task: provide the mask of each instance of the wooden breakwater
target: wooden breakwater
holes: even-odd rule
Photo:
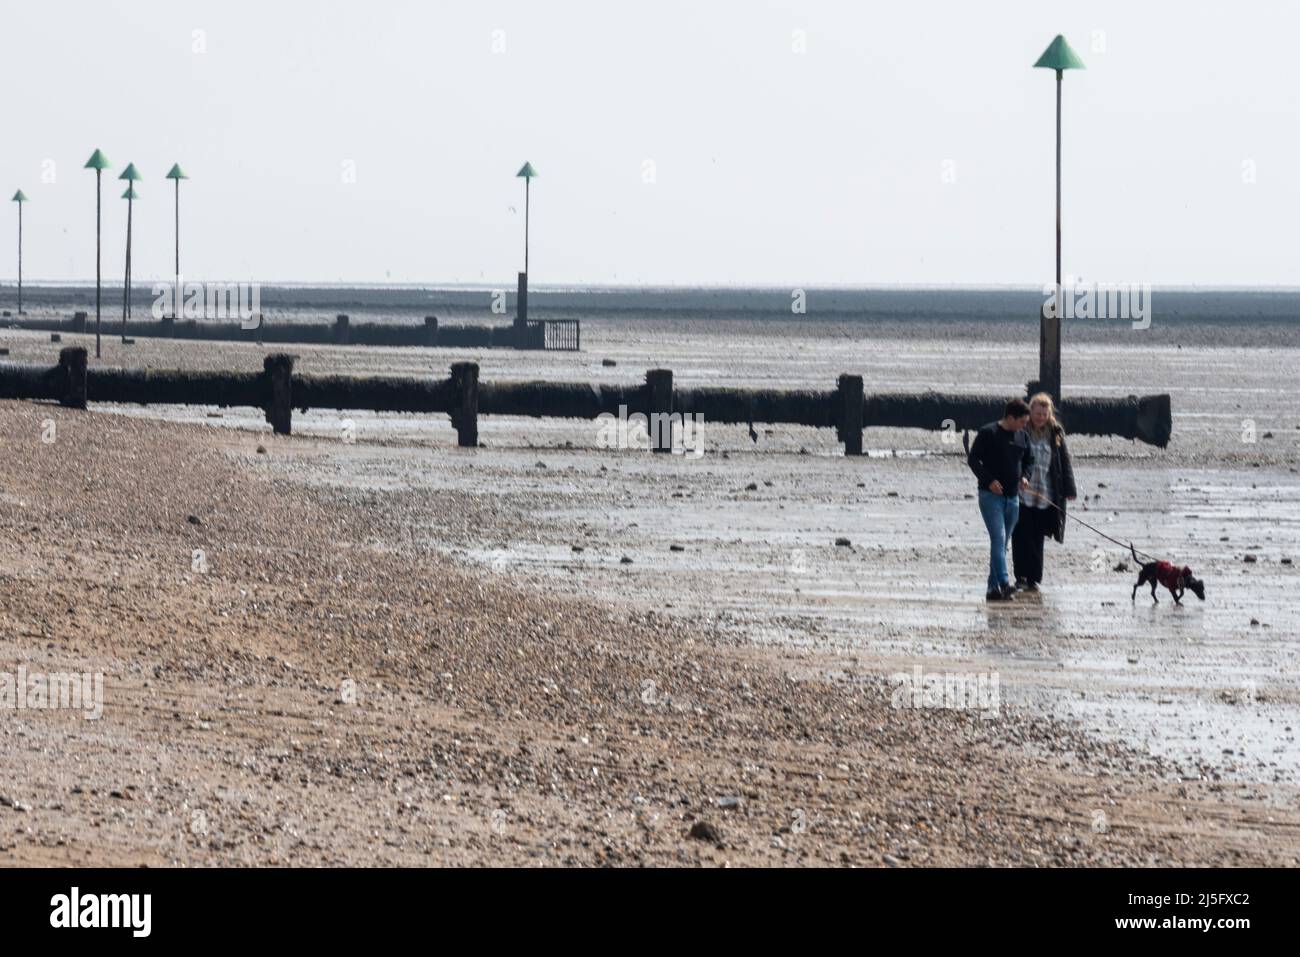
[[[477,362],[454,363],[446,379],[296,374],[293,356],[279,353],[266,356],[262,372],[206,372],[88,367],[85,348],[63,348],[56,367],[0,362],[0,397],[57,401],[71,407],[85,408],[90,401],[135,404],[177,404],[261,408],[277,433],[291,434],[293,410],[327,409],[447,414],[457,431],[459,446],[477,446],[479,415],[500,415],[596,419],[601,416],[647,416],[652,446],[659,451],[671,450],[673,429],[682,416],[697,416],[696,422],[740,424],[768,423],[834,428],[848,455],[861,455],[863,428],[888,427],[957,431],[973,429],[1001,417],[1004,397],[939,394],[865,394],[863,377],[843,374],[829,390],[769,390],[703,386],[674,388],[672,370],[647,370],[644,382],[621,384],[520,381],[480,382]],[[1124,437],[1165,448],[1172,432],[1170,397],[1166,394],[1117,398],[1069,398],[1058,411],[1070,433]]]
[[[353,323],[347,314],[338,314],[333,323],[269,322],[261,315],[242,323],[238,320],[220,321],[181,320],[168,318],[144,320],[128,319],[124,327],[120,320],[104,321],[101,331],[105,335],[125,335],[130,338],[165,338],[202,341],[227,341],[282,344],[409,346],[460,348],[505,348],[568,351],[580,351],[580,319],[525,320],[498,326],[442,325],[436,316],[426,316],[418,325],[389,322]],[[81,311],[66,319],[19,318],[6,320],[9,327],[57,333],[94,334],[94,323]]]

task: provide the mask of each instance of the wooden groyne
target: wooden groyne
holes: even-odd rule
[[[104,335],[125,335],[130,338],[163,338],[203,341],[226,341],[283,344],[410,346],[461,348],[507,348],[564,351],[580,351],[580,321],[576,319],[531,320],[498,326],[442,325],[436,316],[426,316],[420,324],[379,323],[353,323],[347,314],[338,314],[333,324],[293,322],[271,323],[262,316],[244,323],[234,319],[227,321],[175,320],[127,320],[124,334],[121,321],[106,321],[103,326]],[[83,311],[67,319],[20,318],[4,320],[13,328],[60,333],[94,333],[94,328]]]
[[[90,402],[199,405],[261,408],[277,433],[291,434],[293,408],[449,414],[461,446],[477,446],[480,414],[588,419],[640,415],[668,427],[648,429],[657,450],[670,450],[673,430],[683,416],[696,416],[695,422],[742,424],[768,423],[834,428],[848,455],[861,454],[863,428],[888,427],[949,431],[974,429],[1001,416],[1004,398],[933,393],[867,395],[862,376],[842,375],[830,390],[764,390],[717,387],[674,388],[672,370],[648,370],[642,383],[594,384],[529,381],[480,382],[477,362],[454,363],[446,379],[296,374],[293,356],[281,353],[266,355],[262,372],[205,372],[88,367],[85,348],[67,347],[54,367],[0,362],[0,398],[48,400],[83,409]],[[1169,395],[1114,398],[1070,398],[1058,411],[1070,433],[1116,436],[1165,447],[1171,436],[1171,408]]]

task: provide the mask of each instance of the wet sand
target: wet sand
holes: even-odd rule
[[[1300,552],[1300,481],[1297,477],[1300,401],[1290,386],[1300,349],[1149,344],[1135,337],[1067,346],[1066,390],[1101,395],[1171,392],[1175,438],[1167,451],[1110,439],[1078,437],[1073,445],[1080,485],[1079,515],[1115,536],[1192,565],[1208,584],[1208,602],[1128,599],[1136,571],[1121,551],[1072,523],[1064,547],[1051,547],[1044,593],[992,608],[981,600],[986,547],[960,445],[936,433],[869,429],[866,458],[844,459],[831,431],[758,426],[757,443],[741,427],[706,427],[703,458],[598,448],[595,423],[481,418],[482,449],[460,452],[445,418],[295,413],[295,439],[277,440],[269,456],[251,454],[268,428],[252,410],[139,409],[101,410],[237,429],[202,429],[256,476],[376,517],[374,546],[444,554],[489,584],[663,621],[781,662],[789,678],[813,687],[853,688],[878,698],[894,674],[913,670],[999,674],[1005,712],[1031,727],[1075,729],[1070,758],[1153,799],[1168,788],[1188,788],[1284,818],[1297,810],[1296,572],[1286,561]],[[998,333],[874,339],[867,330],[822,326],[788,334],[758,334],[740,324],[584,323],[584,354],[418,349],[298,348],[300,370],[444,375],[450,362],[469,357],[482,363],[482,377],[637,381],[648,367],[672,367],[679,383],[830,387],[839,372],[862,371],[869,391],[947,390],[1010,394],[1034,372],[1032,355],[1010,352]],[[259,368],[262,352],[254,347],[141,341],[126,349],[106,339],[106,361],[169,367]],[[58,348],[37,335],[4,331],[13,359],[48,361]],[[1213,857],[1216,840],[1198,828],[1166,862]],[[1061,754],[1054,731],[1041,740],[1002,739],[1033,761]],[[1254,417],[1256,442],[1242,441],[1247,417]],[[1295,854],[1284,827],[1279,852]],[[1154,812],[1164,828],[1178,815]],[[926,720],[954,713],[921,711]]]

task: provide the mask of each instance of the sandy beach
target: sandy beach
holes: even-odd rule
[[[14,863],[569,863],[1078,864],[1297,864],[1300,816],[1295,556],[1300,552],[1300,399],[1290,387],[1300,350],[1288,330],[1256,333],[1255,344],[1094,335],[1067,347],[1066,394],[1171,393],[1175,436],[1168,450],[1083,435],[1074,440],[1080,516],[1118,538],[1193,564],[1208,584],[1207,602],[1131,601],[1132,558],[1076,524],[1050,553],[1042,595],[991,608],[981,596],[986,547],[958,435],[869,429],[866,456],[846,460],[831,430],[707,425],[702,457],[599,448],[595,422],[482,418],[480,449],[459,450],[445,417],[296,412],[292,438],[273,437],[258,410],[96,406],[84,413],[30,403],[0,402],[3,460],[0,659],[5,669],[103,671],[103,718],[33,711],[5,724],[2,855]],[[676,320],[585,322],[583,353],[296,347],[299,371],[444,376],[451,361],[478,360],[484,380],[638,381],[647,368],[673,368],[677,383],[830,388],[839,372],[861,372],[868,392],[1016,393],[1036,368],[1020,325],[913,324],[903,336],[860,324],[814,323],[793,329],[733,320]],[[142,339],[128,348],[105,336],[104,363],[169,368],[259,369],[265,349]],[[898,678],[923,673],[998,677],[996,709],[895,708]],[[49,335],[2,330],[12,360],[53,363]]]

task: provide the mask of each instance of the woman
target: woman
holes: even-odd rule
[[[1019,517],[1012,535],[1013,565],[1017,590],[1037,591],[1042,580],[1044,567],[1044,541],[1048,535],[1063,543],[1066,521],[1066,502],[1075,500],[1077,494],[1071,459],[1065,441],[1064,431],[1057,418],[1050,395],[1040,392],[1030,399],[1030,420],[1024,431],[1032,453],[1032,463],[1028,476],[1028,487],[1021,490]]]

